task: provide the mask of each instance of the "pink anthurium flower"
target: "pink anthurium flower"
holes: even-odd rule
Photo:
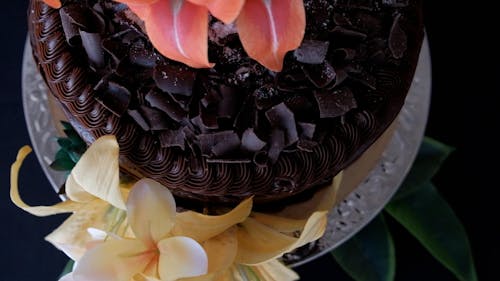
[[[43,0],[46,4],[53,8],[57,8],[56,9],[61,7],[61,3],[60,0]]]
[[[209,13],[226,24],[236,21],[239,35],[244,48],[248,55],[269,69],[275,71],[281,71],[285,54],[289,51],[298,48],[303,38],[306,24],[303,0],[173,0],[115,0],[126,4],[144,21],[147,34],[158,51],[169,58],[186,64],[192,67],[199,68],[214,66],[208,60],[208,45],[207,38]]]

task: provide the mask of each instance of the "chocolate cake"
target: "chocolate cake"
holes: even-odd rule
[[[389,126],[400,111],[412,80],[423,36],[421,0],[304,0],[307,23],[305,35],[300,47],[286,55],[282,72],[272,72],[247,56],[233,25],[226,25],[214,18],[210,18],[208,50],[210,61],[216,63],[213,68],[195,69],[164,57],[153,47],[141,23],[125,5],[108,0],[65,0],[60,9],[52,9],[39,0],[31,0],[29,11],[29,32],[35,60],[48,87],[79,134],[89,144],[101,135],[114,134],[119,141],[122,167],[132,175],[150,177],[167,186],[177,197],[204,202],[238,202],[253,194],[256,204],[288,198],[328,182],[360,156]]]

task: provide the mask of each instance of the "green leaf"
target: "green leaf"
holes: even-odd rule
[[[65,121],[61,121],[61,125],[63,126],[64,130],[74,130],[72,126],[69,122]]]
[[[75,165],[75,161],[74,163],[71,159],[56,159],[55,161],[50,164],[50,167],[55,170],[58,171],[68,171],[72,169]]]
[[[395,273],[395,255],[394,244],[391,235],[383,218],[380,214],[368,225],[352,238],[344,243],[331,253],[337,262],[351,277],[357,281],[393,281]]]
[[[400,188],[394,197],[394,201],[414,192],[424,183],[428,182],[437,172],[445,160],[454,149],[451,147],[430,138],[425,137],[420,147],[418,154],[409,172]]]
[[[72,143],[70,139],[66,138],[59,138],[58,137],[57,142],[61,148],[65,150],[70,151],[72,150]]]
[[[477,277],[471,253],[469,242],[464,228],[449,205],[438,193],[432,183],[426,182],[410,194],[390,202],[384,209],[408,230],[433,256],[453,273],[460,281],[476,281]]]
[[[74,262],[73,260],[69,260],[67,264],[65,266],[59,277],[60,280],[64,275],[65,275],[73,271]]]

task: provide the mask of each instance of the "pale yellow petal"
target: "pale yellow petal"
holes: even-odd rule
[[[238,252],[236,262],[242,264],[249,264],[249,265],[261,263],[280,256],[288,250],[290,246],[296,242],[298,239],[281,233],[265,225],[260,223],[254,219],[249,218],[240,224],[237,231],[238,245]]]
[[[128,281],[136,275],[142,273],[147,266],[157,258],[157,253],[148,249],[141,241],[135,240],[109,240],[90,250],[79,260],[73,272],[74,281]]]
[[[252,212],[251,217],[259,222],[272,228],[280,232],[285,233],[291,233],[302,230],[307,220],[303,219],[291,219],[275,215],[262,213]]]
[[[45,238],[57,248],[61,250],[73,260],[79,260],[86,250],[87,250],[88,244],[94,240],[87,230],[90,227],[102,229],[106,228],[106,212],[109,207],[110,206],[100,199],[95,198],[92,201],[84,204],[79,204],[80,208],[60,225],[60,226]]]
[[[331,210],[337,199],[337,195],[342,181],[342,177],[343,173],[341,172],[334,177],[331,184],[319,190],[313,195],[311,199],[298,203],[290,205],[285,208],[275,215],[284,217],[298,219],[306,219],[312,215],[315,211]]]
[[[308,220],[298,240],[290,247],[289,251],[293,250],[306,244],[316,240],[322,237],[326,229],[327,225],[327,217],[328,211],[320,211],[312,214]]]
[[[216,236],[211,238],[203,243],[203,247],[207,254],[209,262],[208,268],[208,272],[216,272],[224,270],[229,268],[233,264],[236,257],[238,246],[236,231],[236,227],[234,226],[220,234]]]
[[[319,200],[318,206],[316,210],[319,211],[327,211],[332,209],[337,199],[338,191],[341,185],[343,176],[343,170],[336,175],[332,181],[332,183],[327,187],[325,192],[322,195],[322,200]]]
[[[252,269],[258,274],[260,281],[277,281],[275,280],[284,281],[294,281],[300,279],[298,274],[294,271],[280,262],[276,259],[274,259],[262,264],[256,266],[252,266]]]
[[[175,200],[168,189],[156,181],[149,179],[141,179],[131,189],[127,202],[127,214],[129,223],[134,233],[138,239],[151,243],[155,243],[166,237],[172,228],[175,220],[176,210]]]
[[[160,252],[158,271],[162,281],[173,281],[182,278],[198,276],[206,274],[208,269],[208,261],[207,254],[199,243],[188,237],[177,236],[161,240],[158,244],[158,248]]]
[[[121,209],[126,209],[119,185],[119,165],[118,161],[119,153],[119,146],[114,136],[103,136],[95,141],[82,156],[73,169],[66,185],[66,192],[69,198],[75,201],[87,202],[90,199],[88,193],[110,203],[114,206]]]
[[[250,218],[240,225],[238,229],[238,254],[236,259],[237,263],[250,265],[254,265],[277,258],[290,251],[320,238],[324,233],[327,223],[327,211],[314,212],[307,221],[299,237],[295,238],[284,234],[255,220]]]
[[[175,235],[188,236],[199,242],[202,242],[221,233],[233,225],[243,222],[250,214],[252,207],[252,200],[250,197],[239,204],[239,205],[229,212],[223,215],[214,216],[206,215],[191,211],[183,212],[176,215],[176,223],[172,232]]]
[[[234,226],[218,235],[209,239],[202,244],[208,258],[208,273],[204,275],[187,278],[183,278],[178,281],[223,281],[225,277],[229,276],[227,271],[234,263],[238,248],[237,246],[236,227]]]
[[[69,201],[59,203],[52,206],[30,206],[25,203],[21,198],[19,193],[19,189],[18,182],[19,172],[23,162],[27,156],[32,150],[29,146],[23,146],[19,151],[17,155],[16,161],[12,164],[11,169],[10,179],[11,183],[10,190],[10,196],[11,200],[15,205],[31,214],[38,216],[47,216],[56,214],[67,213],[73,212],[79,208],[81,204],[75,202]]]

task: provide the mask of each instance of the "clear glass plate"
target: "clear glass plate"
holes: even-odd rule
[[[361,184],[330,212],[327,230],[324,236],[317,242],[309,253],[296,258],[291,265],[296,266],[306,263],[330,251],[348,239],[356,233],[380,212],[396,191],[413,163],[424,134],[429,109],[431,89],[431,64],[427,39],[423,44],[414,80],[404,105],[398,117],[398,124],[388,146],[375,167]],[[29,133],[34,150],[45,173],[53,187],[57,190],[65,180],[65,174],[48,168],[55,154],[59,147],[55,140],[57,136],[55,122],[51,116],[47,97],[48,91],[37,69],[31,54],[31,48],[27,39],[24,53],[22,77],[24,111]]]

